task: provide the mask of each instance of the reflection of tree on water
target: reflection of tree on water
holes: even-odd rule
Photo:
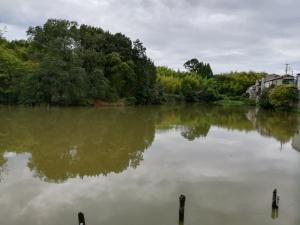
[[[206,137],[211,126],[215,126],[231,130],[248,131],[257,131],[262,135],[272,137],[282,143],[285,143],[289,141],[297,131],[297,117],[295,114],[283,112],[265,111],[261,111],[254,108],[238,107],[207,106],[203,107],[196,106],[194,107],[188,107],[168,108],[164,109],[161,118],[161,122],[156,126],[160,129],[168,129],[171,127],[166,124],[172,125],[176,128],[181,130],[182,136],[190,140],[201,137]],[[168,123],[164,122],[168,120]]]
[[[162,109],[161,118],[161,122],[156,126],[160,129],[168,129],[174,127],[181,130],[182,136],[189,140],[193,140],[200,137],[206,137],[208,133],[211,126],[225,127],[225,128],[233,130],[252,130],[253,128],[252,122],[248,120],[246,116],[247,109],[241,107],[237,108],[230,108],[215,106],[208,106],[201,107],[197,106],[191,107],[168,108]],[[168,121],[167,123],[164,121]]]
[[[119,109],[103,109],[99,110],[77,109],[72,109],[55,110],[52,112],[46,112],[42,110],[32,110],[28,109],[19,111],[17,110],[1,121],[1,131],[10,135],[0,139],[1,145],[1,157],[6,150],[18,152],[30,152],[32,156],[28,166],[40,177],[49,181],[59,182],[71,177],[80,176],[91,176],[113,172],[118,173],[124,171],[128,166],[137,167],[143,158],[143,151],[150,146],[154,138],[154,123],[151,110],[135,109],[126,109],[126,111]],[[5,118],[4,114],[1,118]]]
[[[155,128],[161,130],[178,129],[183,137],[191,141],[197,138],[207,136],[211,126],[223,127],[230,130],[249,131],[256,131],[265,136],[273,137],[282,143],[288,142],[297,132],[297,115],[281,112],[268,112],[258,111],[254,108],[209,106],[190,106],[188,107],[155,107],[133,108],[79,109],[53,109],[49,111],[41,109],[30,109],[14,108],[10,112],[8,108],[0,109],[0,166],[6,162],[3,157],[4,151],[12,151],[18,153],[28,152],[32,155],[28,165],[39,177],[48,181],[60,182],[72,177],[94,176],[101,174],[105,175],[111,172],[120,173],[129,167],[136,168],[143,159],[143,152],[154,142]]]
[[[261,111],[257,113],[255,127],[258,132],[263,135],[266,136],[274,137],[274,138],[282,143],[287,143],[293,136],[297,131],[298,123],[296,114],[284,112],[265,111]]]

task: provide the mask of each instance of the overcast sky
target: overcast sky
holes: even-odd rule
[[[25,32],[28,26],[43,24],[49,18],[63,18],[101,27],[114,33],[121,32],[133,39],[139,38],[144,44],[147,49],[148,54],[154,61],[156,65],[164,65],[176,69],[181,69],[184,62],[195,57],[202,61],[209,62],[215,73],[237,70],[249,70],[264,71],[272,73],[283,73],[285,63],[291,63],[295,73],[300,72],[300,0],[294,0],[46,0],[0,0],[0,28],[6,27],[6,37],[10,39],[25,38]]]

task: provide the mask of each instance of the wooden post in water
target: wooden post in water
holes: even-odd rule
[[[80,213],[79,211],[78,216],[79,225],[85,225],[85,220],[84,215],[81,211]]]
[[[179,222],[181,222],[181,224],[184,220],[185,203],[186,197],[184,195],[180,195],[179,200]]]
[[[272,207],[272,211],[271,218],[273,219],[277,219],[279,216],[279,212],[278,211],[280,210],[273,208]]]
[[[274,189],[273,193],[272,202],[272,208],[274,209],[278,209],[279,207],[279,196],[277,196],[277,189]]]

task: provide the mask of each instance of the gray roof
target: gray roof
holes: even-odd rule
[[[288,80],[294,79],[294,76],[290,75],[285,75],[281,76],[276,74],[269,74],[271,75],[267,75],[265,78],[265,82],[271,81],[279,79],[283,79]]]
[[[280,78],[282,76],[275,74],[270,74],[265,77],[265,82],[268,81],[269,81]]]

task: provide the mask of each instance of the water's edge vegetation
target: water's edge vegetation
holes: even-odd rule
[[[197,59],[191,59],[184,63],[185,71],[175,71],[166,67],[156,67],[153,62],[146,54],[146,49],[140,40],[133,41],[121,33],[112,34],[99,28],[65,20],[50,19],[43,26],[29,27],[27,32],[28,40],[20,40],[8,41],[0,34],[0,104],[14,105],[18,104],[27,105],[56,105],[60,106],[93,105],[101,106],[108,105],[156,104],[186,102],[212,102],[223,105],[255,105],[254,101],[249,100],[245,93],[248,87],[267,74],[255,72],[234,72],[214,75],[210,64],[201,62]],[[261,106],[282,106],[281,102],[273,103],[266,98]],[[280,95],[286,90],[280,90]]]
[[[102,104],[106,102],[122,102],[122,104],[158,104],[170,101],[185,101],[189,102],[212,101],[229,98],[239,98],[244,93],[246,88],[264,74],[258,73],[236,73],[214,76],[209,64],[202,63],[195,59],[190,60],[183,65],[189,72],[174,71],[164,67],[156,67],[146,54],[146,49],[139,40],[133,41],[121,33],[112,34],[99,28],[86,25],[79,25],[75,22],[51,19],[42,26],[30,27],[27,32],[28,40],[20,40],[8,41],[1,35],[0,42],[0,104],[14,104],[37,105],[45,104],[54,105],[83,105]]]

